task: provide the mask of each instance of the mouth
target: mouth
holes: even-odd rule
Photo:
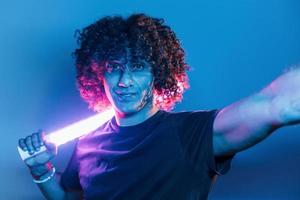
[[[133,100],[136,95],[136,93],[130,93],[132,92],[128,93],[127,92],[125,93],[121,92],[120,94],[120,92],[116,92],[116,93],[120,100],[124,101],[128,101]]]
[[[130,93],[125,93],[127,94],[118,94],[119,96],[128,97],[132,96],[134,94]]]
[[[132,92],[116,92],[117,95],[124,96],[128,96],[133,95],[136,93]]]

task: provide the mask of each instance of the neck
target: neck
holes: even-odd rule
[[[119,126],[131,126],[136,125],[143,122],[155,114],[155,113],[160,110],[155,106],[153,105],[146,105],[145,107],[138,111],[134,113],[126,114],[115,111],[115,115],[116,121]]]

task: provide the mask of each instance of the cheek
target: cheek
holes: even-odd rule
[[[140,82],[140,86],[143,93],[148,93],[149,90],[150,92],[153,88],[152,89],[153,85],[153,82],[152,77],[146,77],[141,81]]]
[[[115,78],[111,77],[104,77],[103,82],[104,89],[108,97],[109,96],[111,95],[112,88],[114,87],[115,82]]]

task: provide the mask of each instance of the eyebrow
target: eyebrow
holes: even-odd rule
[[[112,62],[120,64],[124,64],[118,60],[110,60],[107,62]]]
[[[112,62],[120,64],[124,64],[125,63],[118,61],[120,60],[109,60],[109,62]],[[137,62],[141,62],[145,64],[150,64],[148,62],[143,59],[138,59]],[[126,64],[128,63],[127,61]]]

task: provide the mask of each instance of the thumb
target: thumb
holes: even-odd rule
[[[42,131],[41,134],[42,140],[48,152],[53,155],[57,155],[57,145],[55,143],[51,142],[46,139],[46,135],[44,131]]]
[[[48,152],[54,155],[57,155],[57,148],[56,144],[48,141],[44,141],[44,143]]]

